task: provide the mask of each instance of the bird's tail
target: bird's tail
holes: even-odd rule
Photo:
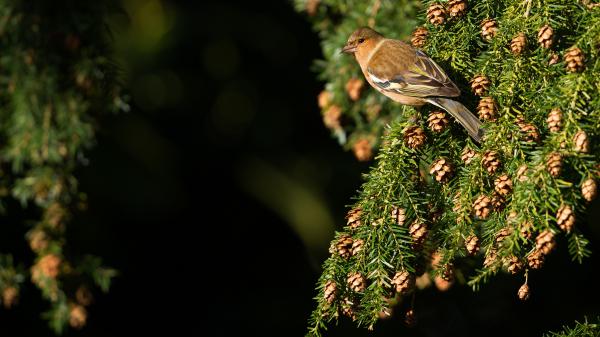
[[[479,143],[483,135],[482,122],[475,116],[462,104],[453,100],[445,98],[436,97],[434,98],[428,98],[426,101],[445,110],[451,114],[467,131],[474,140]]]

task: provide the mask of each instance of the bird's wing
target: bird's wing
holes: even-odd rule
[[[394,92],[408,96],[417,97],[428,97],[432,96],[453,97],[460,95],[460,91],[439,66],[431,59],[421,51],[417,50],[406,44],[400,41],[394,40],[387,40],[385,45],[376,52],[372,57],[368,65],[367,70],[368,75],[374,84],[383,90]]]

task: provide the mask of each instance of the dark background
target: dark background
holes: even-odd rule
[[[121,272],[108,295],[97,294],[86,328],[65,335],[98,336],[137,335],[155,333],[177,336],[302,336],[305,332],[306,323],[313,306],[314,288],[334,225],[341,226],[346,206],[360,185],[360,174],[367,171],[369,164],[358,164],[351,154],[343,152],[322,125],[315,97],[322,88],[310,66],[320,55],[319,39],[303,16],[295,13],[290,1],[241,2],[204,1],[181,3],[147,0],[123,2],[129,17],[114,17],[116,48],[132,98],[132,112],[106,116],[101,122],[97,145],[89,154],[90,164],[80,170],[81,190],[89,194],[89,210],[76,216],[68,232],[72,252],[97,254]],[[600,241],[598,202],[592,205],[591,223],[577,224],[591,240],[596,254],[580,265],[570,262],[564,239],[559,240],[559,249],[552,254],[542,271],[530,274],[531,300],[522,304],[515,295],[521,280],[501,274],[476,294],[465,286],[456,286],[445,294],[431,289],[418,293],[416,303],[419,324],[413,329],[404,328],[399,314],[377,326],[373,336],[540,336],[543,331],[555,330],[580,318],[598,316],[600,293],[595,272],[600,265],[596,247]],[[0,336],[52,336],[39,314],[47,308],[34,287],[27,285],[18,307],[0,311]],[[328,336],[361,336],[370,334],[345,321],[328,331]],[[25,251],[26,241],[14,244]]]

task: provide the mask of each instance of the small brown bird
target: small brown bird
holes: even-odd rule
[[[460,95],[460,91],[437,64],[421,51],[401,41],[387,38],[372,29],[367,27],[356,30],[350,37],[341,52],[353,53],[362,70],[365,77],[372,87],[395,101],[406,105],[419,106],[429,103],[446,110],[460,122],[474,140],[480,142],[483,132],[481,128],[482,123],[465,106],[458,102],[444,97],[456,97]]]

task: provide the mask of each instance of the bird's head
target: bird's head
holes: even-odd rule
[[[373,45],[373,43],[384,37],[381,34],[372,29],[368,27],[364,27],[358,29],[351,34],[347,41],[346,45],[342,48],[342,52],[347,53],[355,53],[360,50],[366,48]]]

